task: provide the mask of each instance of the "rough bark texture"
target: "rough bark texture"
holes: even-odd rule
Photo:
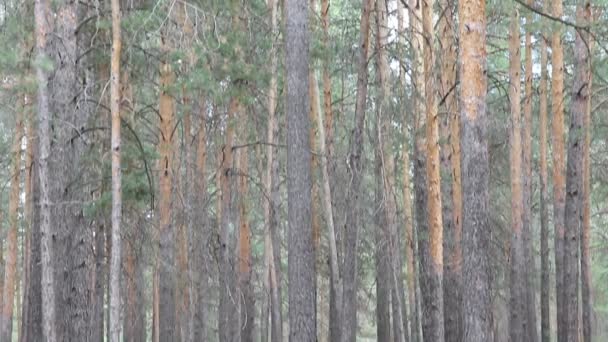
[[[414,94],[413,98],[414,108],[413,113],[415,148],[414,165],[414,185],[416,221],[416,227],[420,232],[426,225],[426,216],[418,210],[424,210],[425,205],[423,187],[417,187],[425,180],[418,177],[420,165],[424,165],[424,156],[419,153],[420,135],[420,120],[423,116],[425,106],[424,101],[424,61],[422,51],[423,47],[422,24],[422,19],[420,1],[414,0],[409,7],[409,20],[411,24],[410,37],[414,54],[413,71]],[[404,153],[404,176],[404,201],[406,221],[406,257],[408,265],[408,274],[407,279],[410,310],[412,314],[412,319],[410,331],[413,341],[421,341],[422,337],[420,333],[420,320],[417,273],[418,264],[414,258],[418,255],[416,233],[414,229],[409,179],[410,166],[409,155]]]
[[[289,249],[288,266],[288,275],[290,287],[289,296],[289,341],[296,342],[316,341],[316,302],[315,257],[311,217],[311,178],[310,169],[311,159],[309,135],[310,124],[308,115],[309,105],[308,89],[309,57],[308,0],[285,0],[286,21],[286,57],[285,61],[287,85],[286,109],[287,115],[287,164],[288,220],[289,227],[288,242]]]
[[[553,32],[551,41],[552,57],[552,87],[552,139],[553,163],[553,207],[555,270],[556,292],[557,338],[558,342],[565,342],[564,318],[566,314],[563,305],[564,298],[563,285],[563,267],[564,221],[565,195],[566,188],[564,155],[565,151],[564,138],[564,106],[563,102],[564,94],[564,69],[561,27],[557,27]],[[552,16],[561,17],[563,13],[562,0],[552,0]]]
[[[549,245],[549,232],[548,177],[547,154],[547,117],[548,113],[547,102],[548,75],[547,66],[548,61],[547,50],[547,41],[545,36],[540,36],[541,50],[541,75],[539,88],[539,113],[540,117],[539,122],[539,126],[540,173],[540,243],[541,265],[541,342],[551,342],[550,291],[550,272]]]
[[[427,187],[421,192],[417,192],[417,196],[426,196],[426,211],[418,212],[418,214],[427,214],[427,229],[420,229],[421,284],[423,303],[423,336],[425,341],[432,342],[444,341],[443,299],[443,226],[441,210],[440,168],[439,157],[439,131],[438,104],[436,94],[434,67],[435,55],[434,49],[433,0],[422,1],[422,21],[424,40],[423,56],[425,61],[424,68],[425,94],[425,118],[424,123],[420,122],[418,130],[425,129],[425,138],[420,140],[417,153],[424,156],[424,164],[418,159],[421,174],[426,169],[424,185],[416,185]]]
[[[232,196],[234,186],[233,181],[235,174],[233,167],[233,150],[236,120],[240,117],[242,108],[237,98],[233,97],[230,101],[226,120],[227,124],[224,144],[221,151],[220,160],[220,171],[219,178],[221,191],[219,201],[220,208],[218,212],[220,225],[220,247],[219,257],[220,287],[219,320],[218,325],[220,342],[231,342],[238,338],[238,331],[240,327],[234,323],[239,321],[235,299],[236,295],[235,283],[236,279],[233,250],[235,241],[234,222],[234,208]]]
[[[363,0],[362,5],[362,12],[360,25],[357,66],[357,83],[354,125],[347,157],[347,168],[351,181],[345,207],[349,209],[346,215],[344,246],[344,259],[342,267],[343,291],[343,301],[341,311],[342,326],[340,342],[349,342],[356,340],[357,326],[357,290],[358,286],[357,267],[357,253],[359,241],[360,212],[359,203],[362,174],[363,131],[365,119],[367,91],[368,72],[367,68],[368,64],[367,60],[369,49],[369,34],[370,24],[369,19],[373,4],[373,0]]]
[[[527,341],[526,327],[527,323],[525,313],[526,304],[525,295],[525,267],[524,243],[522,233],[523,225],[522,162],[521,121],[521,109],[520,105],[521,89],[520,33],[519,16],[519,11],[514,9],[511,16],[509,47],[509,78],[510,82],[509,89],[511,119],[510,136],[510,173],[511,195],[511,233],[510,256],[510,273],[509,328],[510,341],[515,342]]]
[[[194,236],[199,245],[208,246],[210,240],[209,236],[211,231],[207,214],[209,202],[207,192],[207,131],[206,122],[207,110],[205,101],[202,98],[199,102],[199,126],[197,140],[195,170],[195,183],[197,204],[200,209],[195,213],[199,228]],[[192,294],[195,298],[193,308],[194,313],[193,324],[193,341],[203,341],[207,340],[209,336],[207,302],[208,298],[209,282],[210,261],[208,255],[208,248],[195,248],[192,259],[195,263],[196,267],[194,282],[199,289]]]
[[[168,91],[174,82],[174,74],[169,63],[163,62],[160,68],[161,75],[160,84],[160,116],[159,157],[159,202],[158,206],[159,216],[159,239],[160,244],[158,269],[159,285],[159,308],[158,312],[159,333],[158,337],[160,341],[174,341],[176,324],[174,268],[174,226],[172,220],[172,191],[174,174],[172,169],[174,155],[173,148],[173,139],[175,119],[174,98]]]
[[[120,129],[121,125],[120,110],[121,93],[120,72],[120,62],[122,41],[121,40],[121,19],[120,4],[119,0],[111,0],[112,24],[112,46],[111,59],[110,92],[111,126],[112,190],[112,211],[111,215],[112,229],[112,251],[110,267],[110,326],[111,342],[120,342],[121,322],[121,298],[120,291],[121,287],[120,276],[122,272],[121,266],[121,256],[122,250],[121,245],[122,239],[121,235],[122,203],[121,168],[121,136]]]
[[[532,218],[532,203],[531,199],[532,189],[532,103],[533,96],[532,87],[532,35],[529,28],[525,34],[525,81],[523,111],[522,140],[522,188],[523,200],[522,233],[524,252],[524,283],[523,281],[525,303],[526,341],[533,342],[538,342],[537,320],[536,307],[536,289],[534,279],[536,275],[533,247]],[[526,24],[530,23],[531,17],[529,11],[526,15]],[[527,0],[528,4],[532,4],[532,0]]]
[[[463,307],[464,327],[463,340],[469,342],[485,342],[494,340],[493,327],[490,257],[489,192],[489,166],[486,103],[485,99],[487,90],[486,67],[487,56],[485,44],[486,38],[485,0],[468,0],[459,2],[460,62],[460,72],[461,88],[460,93],[462,132],[461,145],[462,153],[463,225],[463,284],[467,284],[463,289]]]
[[[34,137],[34,119],[32,111],[32,103],[28,100],[26,108],[26,145],[24,190],[25,200],[24,207],[25,235],[25,251],[23,265],[23,284],[22,319],[20,327],[19,342],[26,342],[30,336],[32,320],[32,304],[33,288],[37,288],[38,296],[40,289],[40,279],[34,281],[34,269],[38,270],[37,274],[39,278],[39,264],[33,265],[33,260],[34,250],[36,250],[39,258],[40,249],[38,244],[34,244],[33,239],[34,230],[37,229],[39,239],[39,227],[35,228],[33,225],[34,219],[34,190],[33,185],[36,174],[34,172],[34,155],[36,140]],[[35,312],[40,313],[40,305],[39,301]],[[40,319],[35,324],[40,328]]]
[[[125,240],[123,245],[125,292],[123,296],[124,308],[124,316],[123,339],[126,342],[142,342],[146,341],[146,336],[144,290],[144,261],[142,257],[143,251],[143,245],[141,241],[142,236],[145,236],[144,225],[145,220],[140,219],[132,223],[132,227],[125,231]]]
[[[591,189],[592,179],[591,160],[590,156],[592,115],[591,111],[592,99],[592,60],[592,56],[589,56],[588,85],[589,93],[587,107],[585,111],[584,126],[583,169],[583,199],[582,216],[581,239],[581,276],[582,324],[583,342],[591,342],[592,338],[592,326],[593,312],[590,249],[591,219],[590,207],[592,188]],[[588,44],[591,54],[593,51],[594,40],[588,39]],[[596,13],[593,13],[594,18]]]
[[[443,0],[439,3],[443,13],[439,21],[439,41],[442,53],[440,57],[441,67],[440,77],[441,81],[439,89],[441,116],[441,159],[443,219],[444,233],[444,297],[445,341],[450,342],[460,342],[462,338],[462,295],[461,282],[462,260],[461,240],[462,232],[462,201],[460,159],[460,121],[458,115],[458,106],[456,99],[457,48],[455,39],[454,4],[452,0]]]
[[[255,304],[253,294],[253,287],[251,282],[252,276],[251,233],[250,224],[248,214],[248,200],[249,184],[248,180],[249,174],[248,147],[244,147],[237,150],[237,160],[238,164],[237,169],[238,175],[239,221],[238,252],[238,271],[239,293],[241,294],[240,305],[240,334],[242,342],[252,342],[254,339],[253,331],[254,333]],[[247,119],[245,116],[239,120],[239,139],[243,145],[247,143]]]
[[[265,225],[264,236],[264,244],[266,273],[264,276],[268,293],[269,316],[264,319],[270,319],[270,333],[272,342],[279,342],[283,340],[282,317],[282,305],[280,269],[280,260],[278,238],[278,232],[279,178],[279,168],[278,159],[275,154],[275,147],[271,144],[276,144],[278,137],[278,122],[276,116],[277,94],[277,77],[278,49],[274,48],[271,57],[271,78],[267,105],[268,109],[267,140],[270,144],[266,146],[266,167],[264,175],[264,189],[265,193],[264,210],[264,221]],[[278,0],[269,0],[268,5],[270,9],[270,19],[273,35],[276,35],[278,28]]]
[[[583,201],[583,156],[584,134],[583,127],[588,104],[588,98],[591,93],[589,86],[589,56],[587,48],[588,34],[583,32],[576,32],[574,53],[575,61],[575,71],[571,97],[570,120],[568,139],[568,155],[566,177],[565,227],[564,244],[564,298],[563,307],[566,313],[564,323],[565,341],[570,342],[579,341],[579,259],[581,216],[581,212]],[[577,22],[584,25],[588,23],[590,18],[590,5],[588,1],[580,1],[577,10]]]
[[[23,135],[23,122],[25,106],[25,99],[23,95],[20,95],[21,100],[18,100],[16,120],[12,146],[11,171],[11,181],[9,199],[8,218],[9,228],[6,237],[7,251],[5,263],[4,284],[2,299],[2,309],[0,317],[0,341],[12,341],[12,336],[13,310],[14,306],[15,290],[18,286],[17,275],[17,257],[18,241],[17,237],[18,229],[18,215],[20,191],[21,167],[21,146]]]
[[[383,200],[382,163],[382,152],[380,148],[376,148],[374,165],[375,187],[375,195],[374,218],[376,225],[374,234],[375,238],[376,297],[376,337],[378,342],[386,342],[393,341],[391,327],[391,294],[390,277],[389,240],[389,234],[385,215],[382,209],[384,205]],[[378,119],[376,125],[375,144],[378,146],[380,134],[380,123]]]
[[[49,189],[49,167],[48,162],[50,151],[50,121],[48,83],[48,74],[41,65],[37,65],[36,74],[38,85],[38,94],[37,98],[38,108],[39,165],[38,171],[40,190],[40,239],[36,239],[37,231],[33,235],[33,244],[40,242],[40,259],[37,258],[36,248],[32,253],[32,260],[34,266],[40,260],[41,266],[41,287],[39,295],[34,287],[33,296],[31,303],[34,308],[36,303],[41,304],[42,336],[46,342],[56,342],[55,313],[55,305],[54,276],[52,267],[53,253],[51,242],[51,211]],[[37,59],[42,59],[46,57],[47,41],[47,36],[51,33],[47,21],[49,14],[49,0],[36,0],[35,5],[36,40]],[[37,329],[33,326],[31,338],[36,336]],[[33,320],[39,315],[32,313],[29,318]],[[38,267],[33,266],[33,274],[37,275],[36,268]],[[34,284],[38,277],[33,276],[32,281]]]

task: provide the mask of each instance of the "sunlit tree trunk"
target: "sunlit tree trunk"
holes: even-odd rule
[[[423,53],[424,60],[425,114],[420,113],[419,115],[425,115],[424,124],[419,123],[418,130],[425,129],[424,138],[420,142],[417,153],[424,155],[424,164],[419,157],[418,161],[421,174],[425,170],[425,181],[426,189],[416,193],[417,196],[426,196],[426,211],[418,211],[419,215],[426,214],[428,226],[420,231],[424,238],[419,239],[421,262],[421,286],[423,302],[423,332],[424,340],[428,342],[439,342],[444,341],[443,283],[443,232],[439,150],[439,129],[438,102],[435,94],[436,90],[434,60],[435,62],[433,14],[434,16],[434,0],[427,0],[421,2],[422,10],[422,25],[424,38]]]
[[[468,342],[481,342],[494,341],[491,285],[490,244],[491,231],[489,216],[489,169],[487,115],[486,111],[487,71],[485,0],[460,0],[458,6],[459,19],[460,73],[460,93],[462,132],[461,140],[462,154],[463,225],[463,265],[463,288],[463,339]]]

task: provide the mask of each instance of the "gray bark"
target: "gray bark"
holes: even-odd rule
[[[316,342],[316,296],[315,257],[311,218],[311,208],[312,204],[311,193],[312,179],[310,169],[311,159],[309,133],[310,122],[308,113],[309,107],[309,96],[307,96],[309,87],[309,51],[308,0],[285,0],[286,20],[286,57],[285,61],[287,86],[286,110],[287,114],[287,175],[289,236],[288,240],[289,252],[288,262],[289,294],[289,342]]]

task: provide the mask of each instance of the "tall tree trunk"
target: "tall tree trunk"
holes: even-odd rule
[[[316,325],[316,303],[315,256],[311,220],[311,178],[310,169],[311,159],[309,135],[310,120],[308,114],[310,100],[307,95],[309,87],[309,45],[308,0],[285,0],[286,21],[286,56],[285,60],[287,87],[286,109],[287,115],[287,171],[289,235],[288,244],[290,253],[288,258],[289,300],[290,341],[294,342],[317,341]]]
[[[375,156],[374,166],[375,188],[375,203],[374,207],[375,235],[376,298],[376,338],[378,342],[388,342],[393,341],[391,327],[391,297],[390,274],[389,239],[389,235],[384,208],[386,204],[384,201],[382,174],[382,152],[381,148],[377,147],[374,152]],[[380,117],[377,116],[375,138],[374,144],[379,147],[380,131]]]
[[[328,54],[323,61],[323,118],[319,119],[320,125],[320,130],[319,135],[323,134],[323,137],[319,136],[320,142],[320,149],[325,155],[325,164],[321,167],[327,169],[322,171],[323,175],[324,189],[324,204],[328,229],[330,249],[330,281],[329,338],[330,341],[340,341],[340,332],[342,324],[342,318],[338,316],[342,303],[342,283],[338,260],[340,260],[339,253],[338,236],[339,232],[336,228],[333,212],[333,194],[335,190],[335,180],[334,182],[336,164],[334,156],[334,117],[332,105],[332,94],[331,73],[330,68],[331,58]],[[330,51],[330,37],[329,33],[330,21],[329,11],[330,9],[330,0],[321,0],[321,20],[323,31],[322,41],[325,51]]]
[[[574,82],[573,82],[569,132],[568,139],[568,154],[566,180],[565,226],[564,245],[564,298],[563,307],[566,312],[565,325],[566,341],[570,342],[579,341],[579,244],[581,220],[581,212],[583,201],[583,147],[585,138],[583,129],[588,103],[588,99],[591,93],[589,86],[590,75],[589,71],[588,34],[580,31],[576,35],[574,52],[575,62]],[[590,22],[591,7],[587,0],[583,0],[578,3],[577,10],[577,23],[585,25]]]
[[[311,195],[312,201],[311,214],[311,218],[313,233],[313,241],[315,249],[315,256],[318,253],[320,244],[321,226],[319,219],[319,205],[320,199],[318,182],[316,181],[319,164],[317,154],[318,149],[316,136],[319,123],[317,120],[318,116],[317,112],[321,110],[320,98],[318,80],[315,68],[313,66],[309,68],[308,79],[309,77],[309,112],[308,110],[310,125],[309,132],[310,150],[314,152],[311,157],[311,162],[310,167],[312,183]],[[310,10],[316,17],[317,11],[317,0],[310,0]]]
[[[459,19],[460,71],[461,88],[460,92],[462,135],[461,139],[462,155],[463,224],[463,264],[463,289],[463,316],[464,320],[463,337],[466,342],[481,342],[494,341],[493,328],[492,294],[491,289],[490,244],[491,231],[489,224],[489,166],[486,103],[487,80],[486,75],[487,69],[485,0],[460,0],[458,6]]]
[[[240,333],[242,342],[251,342],[255,339],[253,333],[254,327],[255,309],[254,304],[253,289],[251,281],[252,275],[251,234],[248,210],[248,180],[249,174],[248,147],[244,147],[237,149],[237,171],[239,175],[238,180],[239,212],[238,260],[239,284],[239,291],[242,297],[240,300]],[[247,144],[248,128],[247,116],[245,114],[239,121],[239,139],[243,144]]]
[[[553,32],[551,41],[552,59],[552,87],[552,136],[553,166],[553,208],[555,267],[556,294],[557,336],[558,342],[565,342],[565,320],[563,282],[563,265],[564,253],[563,249],[564,239],[564,217],[566,189],[564,155],[565,151],[564,132],[564,90],[564,69],[561,27],[557,27]],[[552,0],[552,16],[561,17],[563,13],[562,0]]]
[[[462,296],[461,281],[462,253],[461,246],[462,224],[462,197],[460,174],[460,122],[457,109],[456,94],[457,53],[455,36],[454,9],[454,3],[450,0],[441,0],[440,5],[443,12],[440,18],[438,30],[441,49],[441,80],[439,95],[441,100],[440,104],[443,109],[441,123],[441,133],[443,144],[441,149],[442,183],[442,193],[444,236],[444,286],[445,336],[446,342],[458,342],[462,340]]]
[[[413,96],[414,109],[413,113],[415,145],[414,184],[425,179],[419,179],[419,165],[423,165],[424,160],[419,160],[422,156],[418,153],[419,139],[419,121],[424,111],[424,60],[422,52],[423,39],[422,32],[421,4],[417,0],[412,2],[409,8],[410,36],[413,52],[413,83],[414,87]],[[418,290],[417,265],[415,258],[418,254],[413,221],[410,187],[410,164],[408,151],[404,149],[404,205],[406,225],[406,256],[408,273],[407,277],[409,301],[412,318],[410,332],[413,342],[417,342],[422,340],[420,333],[420,322]],[[425,210],[424,194],[419,191],[425,188],[415,186],[416,210],[417,230],[426,225],[426,217],[418,209]],[[405,146],[409,145],[409,136]]]
[[[267,197],[264,203],[264,218],[265,226],[264,237],[266,272],[265,277],[269,294],[270,332],[272,342],[278,342],[283,340],[282,318],[282,299],[280,285],[280,260],[277,239],[278,220],[279,180],[278,159],[275,155],[275,145],[278,138],[278,122],[276,118],[277,92],[277,76],[278,50],[274,47],[271,57],[271,78],[268,99],[268,113],[267,134],[266,159],[267,163],[264,176],[264,189]],[[278,0],[269,0],[268,5],[270,9],[270,18],[273,36],[278,32]]]
[[[526,341],[533,342],[538,342],[537,320],[536,309],[536,294],[534,278],[536,274],[533,250],[532,216],[531,211],[532,203],[531,199],[532,187],[532,100],[533,96],[532,89],[532,36],[530,29],[526,29],[525,38],[525,94],[523,108],[522,147],[522,161],[523,165],[522,175],[523,199],[522,234],[524,253],[524,279],[523,284],[524,288],[525,312],[524,319],[526,327],[525,335]],[[526,17],[526,23],[530,23],[531,15],[528,10]],[[527,0],[528,5],[532,5],[532,0]]]
[[[376,246],[380,257],[387,259],[389,265],[388,272],[384,271],[387,277],[390,290],[390,301],[392,309],[392,321],[393,341],[400,342],[408,340],[407,323],[404,301],[404,292],[400,242],[397,225],[397,205],[395,195],[395,168],[394,153],[390,139],[392,135],[389,108],[390,100],[389,79],[389,69],[387,52],[388,46],[388,21],[387,4],[385,0],[376,0],[376,26],[377,74],[379,87],[376,111],[377,115],[379,160],[381,187],[382,191],[379,203],[383,206],[384,222],[381,227],[386,230],[384,246],[382,242]],[[384,272],[380,268],[377,272]]]
[[[11,182],[9,200],[8,220],[9,226],[6,238],[7,250],[4,279],[2,310],[0,318],[0,341],[12,341],[13,309],[14,305],[15,289],[18,285],[17,278],[18,220],[19,199],[20,195],[21,155],[21,146],[23,135],[23,122],[25,106],[25,95],[19,95],[20,99],[18,100],[16,121],[14,135],[13,134],[11,169]]]
[[[194,241],[197,241],[199,246],[208,246],[210,231],[207,213],[208,207],[207,184],[207,130],[206,126],[207,112],[207,102],[203,99],[199,99],[198,107],[199,115],[199,125],[197,139],[195,170],[194,174],[196,194],[196,201],[198,209],[195,214],[198,224],[203,229],[198,229],[194,235]],[[193,280],[197,290],[192,293],[195,299],[194,304],[193,341],[202,341],[207,340],[209,335],[207,322],[208,318],[207,303],[209,286],[208,273],[210,269],[207,247],[195,247],[193,257],[193,267],[196,266],[195,276]]]
[[[441,197],[439,151],[439,132],[438,103],[435,94],[436,89],[435,84],[434,63],[435,59],[433,14],[434,0],[427,0],[421,2],[422,10],[422,23],[424,39],[423,54],[424,58],[425,104],[425,119],[421,119],[418,127],[421,131],[425,127],[425,137],[420,139],[417,153],[424,159],[424,164],[419,157],[420,174],[424,168],[426,172],[424,186],[427,188],[419,192],[416,196],[426,196],[426,210],[418,213],[427,213],[427,225],[421,232],[424,237],[420,240],[420,250],[422,274],[421,278],[424,316],[423,327],[424,340],[430,342],[440,342],[444,339],[443,286],[443,225],[441,211]]]
[[[121,299],[120,290],[121,286],[120,277],[122,271],[121,256],[122,251],[121,244],[122,197],[121,176],[121,135],[120,131],[121,121],[120,115],[121,99],[120,67],[121,47],[122,43],[121,38],[121,13],[119,0],[111,0],[112,24],[112,42],[110,83],[111,135],[112,181],[112,211],[111,215],[112,225],[112,251],[110,267],[110,320],[111,342],[120,342],[121,322]]]
[[[593,39],[588,39],[588,44],[590,56],[588,56],[589,69],[588,72],[589,77],[588,82],[588,101],[585,113],[584,124],[583,168],[583,200],[582,215],[581,238],[581,272],[582,326],[583,338],[582,342],[592,342],[592,315],[593,311],[592,296],[590,249],[591,219],[590,205],[591,199],[592,189],[591,185],[592,181],[591,158],[590,158],[592,114],[591,112],[592,98],[592,56],[594,41]]]
[[[54,276],[52,267],[53,251],[51,244],[51,210],[49,188],[49,167],[48,162],[50,151],[50,118],[48,90],[48,72],[40,65],[36,65],[36,74],[38,85],[38,115],[39,159],[40,203],[40,239],[42,283],[41,290],[42,318],[43,336],[45,341],[56,342]],[[36,0],[35,5],[36,45],[37,55],[39,59],[45,58],[47,46],[47,37],[50,33],[50,28],[47,21],[49,14],[49,0]],[[36,318],[32,314],[31,319]],[[32,281],[37,280],[32,277]]]
[[[125,282],[125,295],[123,296],[125,305],[124,324],[124,331],[123,338],[125,342],[141,342],[145,341],[144,321],[143,313],[140,309],[143,288],[141,286],[140,277],[140,273],[142,261],[140,256],[141,254],[141,245],[140,241],[142,233],[142,219],[135,223],[133,227],[125,238],[124,251],[124,260]]]
[[[524,243],[522,233],[523,204],[522,183],[522,167],[521,116],[520,102],[521,94],[521,83],[520,38],[519,11],[514,9],[511,16],[509,47],[509,78],[510,82],[509,87],[510,108],[511,114],[510,141],[511,213],[510,275],[509,335],[512,342],[520,342],[527,341],[525,309],[526,308],[524,283],[525,277]]]
[[[224,145],[222,147],[220,165],[220,199],[219,203],[221,210],[218,211],[220,220],[220,258],[219,262],[220,280],[220,304],[218,313],[219,317],[218,325],[220,342],[231,342],[238,337],[238,329],[237,308],[233,300],[235,292],[235,274],[233,248],[234,235],[231,228],[234,222],[232,194],[233,192],[233,180],[235,175],[233,167],[233,150],[236,120],[240,117],[242,108],[238,98],[234,97],[230,100],[226,121],[227,123]]]
[[[544,35],[540,37],[541,49],[540,53],[541,57],[541,73],[539,95],[539,113],[540,117],[539,121],[540,159],[540,231],[541,277],[541,342],[551,342],[550,290],[549,237],[548,182],[547,151],[547,100],[548,76],[547,65],[548,61],[547,50],[547,39]],[[545,8],[549,2],[545,0]]]
[[[376,300],[376,318],[377,342],[399,341],[400,331],[391,330],[391,293],[393,288],[391,284],[391,253],[390,248],[391,220],[395,220],[391,215],[391,204],[385,192],[385,185],[383,165],[384,150],[382,144],[382,133],[386,128],[383,121],[386,107],[385,98],[387,90],[387,65],[385,46],[387,32],[386,28],[387,22],[386,3],[382,0],[376,0],[375,4],[376,24],[376,74],[378,81],[378,94],[376,110],[375,138],[373,143],[376,147],[374,151],[375,159],[374,163],[375,191],[374,219],[376,224],[375,231]],[[396,327],[396,318],[393,310],[393,327]]]
[[[172,221],[173,217],[172,209],[173,163],[174,154],[173,147],[173,131],[175,123],[174,97],[169,92],[169,88],[174,84],[174,75],[171,66],[164,60],[161,65],[160,94],[160,116],[159,157],[159,235],[160,243],[158,271],[159,287],[159,308],[158,313],[159,333],[158,337],[160,341],[174,341],[176,325],[175,309],[174,260],[174,229]]]
[[[360,219],[359,201],[362,176],[363,131],[365,119],[367,92],[368,74],[367,65],[368,65],[370,17],[373,0],[363,0],[362,8],[357,66],[357,83],[355,113],[355,124],[349,146],[347,161],[347,168],[350,175],[351,182],[348,194],[346,196],[346,207],[348,211],[346,215],[344,246],[344,259],[342,269],[343,293],[341,312],[338,316],[342,319],[341,342],[347,342],[356,340],[357,326],[357,291],[358,287],[357,266],[357,252],[358,248]]]
[[[34,137],[34,128],[32,106],[31,100],[28,96],[26,99],[26,113],[25,117],[26,123],[25,129],[26,139],[25,164],[24,195],[25,195],[24,208],[25,235],[23,269],[23,289],[22,312],[22,319],[19,330],[19,342],[27,342],[30,335],[31,313],[31,301],[34,264],[32,265],[33,250],[35,247],[39,253],[40,249],[33,245],[33,208],[34,203],[33,196],[34,159],[34,145],[36,141]]]

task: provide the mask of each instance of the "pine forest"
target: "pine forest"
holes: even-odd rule
[[[0,187],[0,342],[372,342],[608,342],[608,0],[0,0]]]

